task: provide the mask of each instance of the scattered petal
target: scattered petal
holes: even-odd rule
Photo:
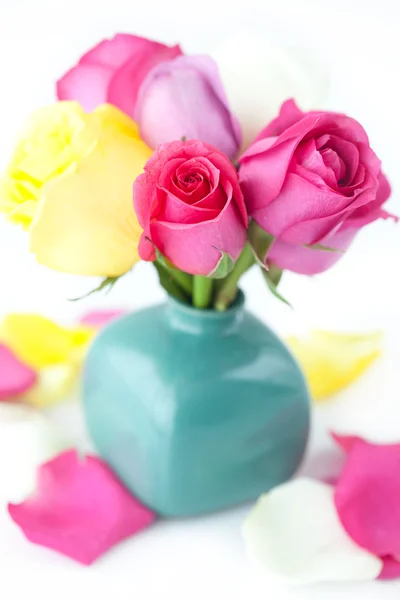
[[[10,314],[3,320],[0,330],[0,338],[16,353],[19,358],[35,369],[39,369],[50,365],[61,364],[81,357],[81,352],[86,349],[88,343],[93,335],[93,331],[89,328],[70,329],[62,327],[41,315],[33,314]]]
[[[23,402],[38,408],[44,408],[49,407],[72,394],[76,390],[79,378],[80,370],[76,364],[65,364],[51,366],[40,370],[36,384],[23,396]]]
[[[314,400],[322,400],[338,392],[356,380],[381,354],[382,332],[373,332],[365,334],[343,334],[332,332],[312,330],[307,338],[289,337],[287,340],[288,344],[304,371],[310,387],[311,394]]]
[[[154,513],[139,503],[118,480],[106,464],[96,456],[78,457],[75,450],[65,452],[41,467],[38,472],[37,494],[18,505],[10,503],[9,512],[11,517],[23,531],[24,535],[32,542],[55,550],[85,565],[89,565],[110,548],[127,537],[132,535],[149,525],[155,518]]]
[[[7,400],[22,394],[34,385],[37,377],[36,372],[22,362],[15,356],[14,352],[2,344],[0,344],[0,400]]]
[[[249,554],[265,572],[282,580],[286,583],[298,583],[305,584],[318,582],[374,580],[382,570],[382,561],[356,545],[346,533],[339,521],[333,500],[333,488],[326,484],[306,478],[300,478],[277,487],[260,498],[245,521],[243,527],[243,535]]]
[[[342,524],[347,532],[358,545],[381,557],[400,557],[400,444],[378,445],[367,442],[358,438],[351,446],[347,457],[347,461],[337,484],[335,492],[335,504]]]
[[[349,436],[338,434],[334,432],[331,433],[332,437],[337,444],[347,453],[350,452],[356,442],[362,441],[361,437],[355,436]]]
[[[379,579],[385,580],[390,579],[395,579],[400,578],[400,560],[396,560],[395,558],[389,556],[383,558],[383,567],[382,571],[379,576]]]
[[[42,415],[32,409],[19,404],[3,403],[0,407],[0,501],[10,501],[19,502],[34,490],[35,486],[37,467],[57,454],[66,446],[66,442],[61,438],[55,427]]]
[[[25,403],[40,407],[50,406],[68,396],[76,387],[81,366],[87,352],[89,344],[96,332],[93,327],[82,325],[72,328],[65,328],[40,315],[34,314],[9,314],[3,321],[0,328],[0,339],[4,341],[22,361],[38,371],[36,384],[21,398]]]
[[[110,309],[106,310],[93,311],[86,314],[81,317],[80,322],[83,326],[92,327],[97,329],[106,325],[111,321],[127,313],[122,309]]]

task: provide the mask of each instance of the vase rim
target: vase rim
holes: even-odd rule
[[[168,297],[169,304],[176,308],[181,312],[190,315],[210,319],[220,319],[225,316],[232,315],[242,309],[245,303],[245,295],[241,289],[239,289],[235,301],[224,311],[218,311],[211,308],[207,309],[201,309],[185,303],[169,294]]]

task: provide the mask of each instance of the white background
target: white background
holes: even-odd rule
[[[54,100],[54,82],[91,44],[118,31],[133,32],[169,42],[181,42],[187,52],[206,52],[223,38],[244,28],[288,44],[301,45],[331,69],[330,108],[350,114],[362,122],[394,188],[390,209],[400,215],[399,118],[400,67],[399,14],[396,0],[365,1],[361,0],[274,0],[202,0],[198,3],[185,0],[113,0],[109,2],[82,0],[0,0],[0,166],[4,167],[15,132],[31,109]],[[256,581],[248,567],[240,536],[240,524],[249,507],[245,507],[219,515],[183,522],[164,522],[119,547],[87,570],[61,556],[28,544],[4,513],[0,513],[0,599],[11,600],[30,597],[43,599],[84,598],[119,600],[165,598],[177,600],[215,598],[234,600],[270,598],[276,600],[299,599],[399,600],[400,583],[377,583],[349,586],[322,586],[291,590],[267,581]],[[336,472],[341,459],[323,432],[329,427],[363,434],[375,440],[400,441],[400,289],[399,285],[400,231],[394,224],[382,222],[371,226],[358,237],[350,253],[331,271],[314,279],[285,275],[281,291],[295,304],[293,312],[268,295],[257,272],[249,273],[244,282],[250,308],[282,333],[313,326],[355,331],[380,327],[386,331],[386,356],[358,383],[335,401],[318,411],[313,441],[304,471],[317,476]],[[140,265],[105,298],[91,298],[77,305],[67,301],[95,286],[92,280],[56,274],[36,265],[27,252],[25,235],[0,221],[0,311],[38,311],[67,323],[92,306],[142,306],[163,298],[150,265]],[[80,433],[81,427],[73,408],[59,410],[57,418]]]

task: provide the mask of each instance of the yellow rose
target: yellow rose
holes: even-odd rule
[[[20,138],[0,187],[0,211],[5,212],[12,221],[21,224],[29,231],[30,249],[36,256],[38,262],[53,269],[74,274],[110,277],[118,276],[129,270],[139,259],[137,249],[141,231],[133,207],[132,193],[134,180],[141,172],[152,151],[140,138],[136,124],[126,115],[111,105],[104,105],[87,115],[77,102],[60,102],[52,106],[41,109],[33,114]]]

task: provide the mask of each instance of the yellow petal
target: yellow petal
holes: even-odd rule
[[[66,364],[52,366],[41,369],[39,373],[38,380],[35,386],[22,396],[21,400],[25,403],[38,408],[46,408],[64,399],[74,392],[78,382],[80,373],[80,369],[74,364]]]
[[[0,327],[0,339],[4,342],[27,364],[37,370],[53,365],[78,364],[85,351],[94,333],[91,328],[81,327],[72,329],[64,328],[41,315],[31,314],[9,314],[3,321]]]
[[[105,135],[94,150],[73,169],[44,186],[38,213],[32,224],[30,235],[30,250],[36,254],[38,262],[53,269],[74,274],[109,277],[118,276],[126,272],[139,260],[138,251],[138,243],[142,231],[138,223],[133,207],[133,183],[151,154],[151,150],[141,141],[122,135]]]
[[[100,122],[100,126],[104,129],[113,129],[128,136],[139,140],[140,139],[138,126],[128,115],[112,105],[108,104],[104,104],[96,108],[93,113],[94,118],[98,118]]]
[[[310,388],[312,398],[317,401],[322,400],[338,392],[356,380],[381,354],[382,332],[373,332],[365,334],[343,334],[332,332],[314,330],[305,338],[291,337],[287,339],[287,343],[303,369]]]

